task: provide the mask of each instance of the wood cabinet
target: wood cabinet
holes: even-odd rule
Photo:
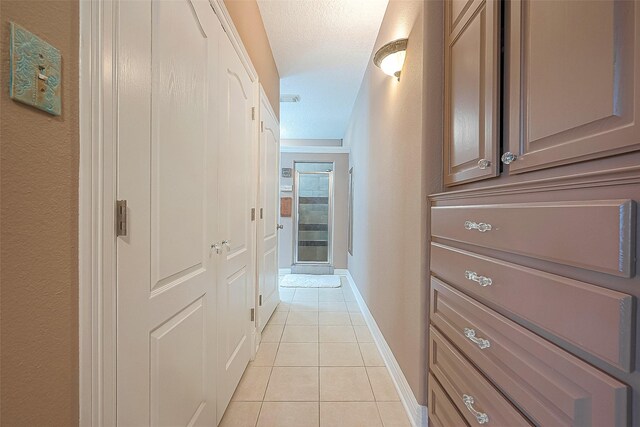
[[[477,0],[446,0],[443,7],[444,85],[443,180],[447,190],[430,196],[430,311],[428,335],[430,420],[436,425],[501,425],[640,426],[640,333],[637,303],[640,296],[639,217],[636,212],[640,196],[640,1],[620,0]]]
[[[640,81],[636,78],[640,67],[640,4],[634,1],[614,0],[541,1],[525,0],[500,1],[450,0],[445,3],[444,183],[450,186],[496,177],[500,172],[500,153],[508,174],[512,175],[610,156],[640,149]]]
[[[517,159],[510,164],[509,173],[514,174],[613,155],[618,153],[640,149],[640,125],[637,117],[640,112],[640,91],[637,75],[640,57],[640,39],[638,32],[640,3],[630,1],[537,1],[524,0],[508,2],[507,10],[505,64],[507,69],[505,82],[508,94],[504,111],[507,130],[503,149],[516,155]]]
[[[499,80],[499,67],[500,2],[495,0],[453,0],[445,3],[445,121],[444,132],[445,184],[452,185],[496,176],[498,172],[497,156],[498,152]]]

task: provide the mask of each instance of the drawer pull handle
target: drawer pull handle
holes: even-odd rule
[[[476,230],[480,232],[483,232],[490,231],[492,228],[491,224],[486,223],[482,223],[482,222],[478,223],[471,221],[465,221],[465,229],[470,230]]]
[[[471,271],[467,270],[466,272],[465,270],[465,276],[468,280],[476,282],[481,286],[484,287],[492,285],[492,279],[488,277],[478,275],[476,272]]]
[[[476,336],[476,331],[473,329],[468,328],[464,328],[464,334],[467,338],[478,346],[481,350],[490,347],[490,343],[489,340],[477,337]]]
[[[465,394],[463,396],[463,402],[469,411],[474,415],[476,419],[479,424],[484,424],[488,422],[489,418],[487,414],[476,410],[473,406],[474,402],[474,397],[469,395]]]

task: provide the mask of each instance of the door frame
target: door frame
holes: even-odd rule
[[[293,194],[294,198],[293,221],[293,265],[306,265],[333,266],[333,249],[334,209],[335,161],[316,161],[304,160],[302,161],[294,161],[293,167],[294,177]],[[311,164],[324,163],[331,164],[333,169],[329,172],[304,172],[301,174],[308,174],[329,175],[328,217],[328,259],[326,262],[304,261],[298,261],[298,236],[299,200],[298,192],[300,172],[297,171],[296,164],[302,164],[305,163],[313,163]]]
[[[80,64],[79,94],[80,114],[79,174],[78,263],[79,292],[78,309],[79,347],[79,424],[83,426],[108,426],[116,424],[116,342],[117,337],[116,312],[116,242],[114,234],[116,186],[116,146],[115,133],[117,126],[115,111],[117,96],[116,67],[117,20],[118,2],[109,0],[88,0],[80,2],[80,44],[79,48]],[[258,82],[258,75],[222,0],[208,0],[253,82]]]

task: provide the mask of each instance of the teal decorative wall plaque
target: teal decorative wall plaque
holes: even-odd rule
[[[60,51],[22,27],[12,22],[10,38],[10,98],[35,107],[54,115],[61,115],[61,56]]]

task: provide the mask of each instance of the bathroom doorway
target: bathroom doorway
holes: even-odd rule
[[[294,263],[291,270],[295,274],[333,274],[333,206],[334,184],[334,162],[294,162],[294,199],[295,203],[294,216]]]

